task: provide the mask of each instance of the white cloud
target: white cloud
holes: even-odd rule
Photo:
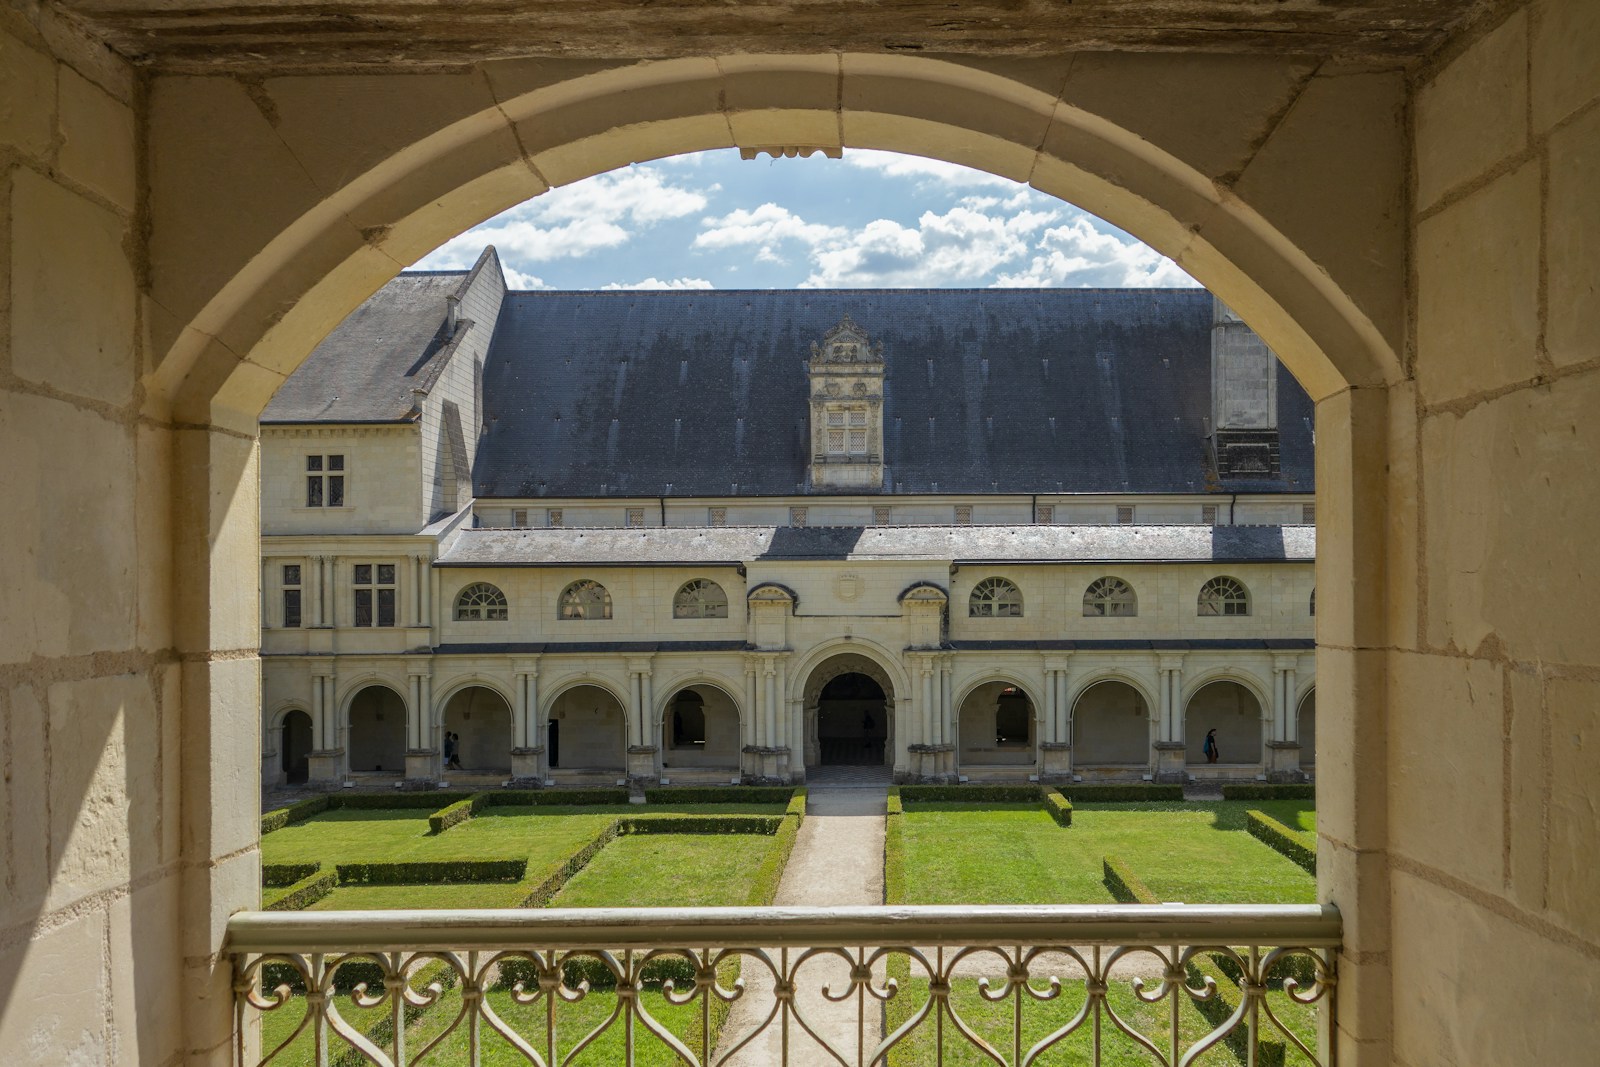
[[[850,166],[874,171],[887,177],[914,180],[920,188],[934,187],[959,188],[987,187],[1005,190],[1017,190],[1020,184],[1009,179],[967,167],[934,159],[882,151],[850,149],[844,153],[843,159]]]
[[[585,256],[626,245],[640,229],[702,212],[718,186],[702,191],[671,183],[652,167],[638,166],[593,177],[533,198],[452,239],[417,264],[420,268],[441,269],[472,263],[485,244],[495,244],[503,260],[519,269],[533,263]]]
[[[705,279],[681,277],[664,281],[653,276],[638,282],[628,283],[611,282],[601,286],[602,290],[611,291],[634,290],[706,290],[716,288],[711,282]]]
[[[1088,218],[1080,216],[1060,226],[1050,228],[1042,235],[1029,266],[1013,273],[999,275],[994,284],[999,287],[1194,287],[1198,284],[1172,261],[1149,247],[1131,238],[1123,239],[1096,229]]]
[[[851,234],[840,244],[814,250],[813,271],[803,284],[804,288],[925,286],[984,284],[996,269],[1029,255],[1033,233],[1058,218],[1056,212],[1023,210],[1010,215],[990,214],[988,198],[969,198],[942,214],[924,212],[915,229],[882,218]]]
[[[771,202],[767,202],[752,210],[738,209],[721,218],[704,218],[702,231],[694,237],[693,248],[723,250],[739,247],[756,246],[758,259],[770,262],[782,262],[776,247],[783,242],[792,240],[813,246],[823,242],[841,239],[846,231],[841,228],[807,222],[799,216]]]
[[[547,290],[555,288],[536,276],[528,274],[502,263],[502,269],[508,288],[515,290]]]

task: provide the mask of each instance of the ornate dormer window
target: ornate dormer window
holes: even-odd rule
[[[820,345],[813,341],[808,366],[812,440],[811,485],[815,488],[881,489],[884,481],[882,455],[883,448],[882,419],[884,364],[881,343],[875,344],[847,313],[824,337]]]

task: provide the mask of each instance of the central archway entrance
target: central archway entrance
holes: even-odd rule
[[[873,660],[857,654],[841,654],[825,661],[812,672],[805,689],[806,766],[885,767],[893,764],[893,686],[886,672]]]

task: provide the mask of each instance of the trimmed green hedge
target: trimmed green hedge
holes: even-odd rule
[[[263,910],[276,911],[287,911],[302,910],[331,893],[338,884],[338,876],[334,871],[324,872],[319,871],[290,886],[288,891],[271,903],[266,905]]]
[[[629,792],[626,788],[612,788],[571,789],[559,788],[532,790],[497,790],[486,794],[490,806],[613,806],[629,804]]]
[[[303,800],[289,806],[264,813],[261,818],[261,834],[265,835],[288,825],[302,821],[329,808],[331,799],[329,795],[321,795]]]
[[[1041,790],[1039,785],[956,785],[906,785],[898,787],[902,800],[912,802],[955,802],[959,803],[1002,802],[1033,802],[1038,800]]]
[[[788,804],[796,789],[786,786],[742,786],[727,785],[702,787],[686,786],[673,786],[646,788],[644,794],[648,804],[676,804],[691,805],[714,804]]]
[[[1183,801],[1183,785],[1162,785],[1150,783],[1126,784],[1067,784],[1059,787],[1059,791],[1075,803],[1144,802]]]
[[[321,869],[321,862],[300,862],[302,863],[266,864],[262,866],[262,887],[267,888],[279,888],[291,886]]]
[[[1259,810],[1252,809],[1246,812],[1248,832],[1274,850],[1285,856],[1312,875],[1316,874],[1316,854],[1314,841],[1308,840],[1309,835],[1291,828]]]
[[[673,813],[669,814],[645,814],[619,817],[619,831],[624,834],[743,834],[772,835],[778,830],[784,816],[744,814],[712,814],[702,815]]]
[[[585,866],[607,844],[619,836],[621,820],[617,819],[603,827],[582,847],[565,857],[555,860],[544,868],[526,873],[519,887],[522,894],[521,907],[546,907],[569,879]]]
[[[487,803],[487,794],[479,793],[453,803],[434,812],[428,816],[428,820],[431,834],[439,834],[452,827],[473,817],[476,812]]]
[[[791,792],[791,797],[775,834],[775,840],[768,854],[754,874],[746,903],[751,906],[764,906],[773,904],[781,878],[794,847],[797,835],[804,818],[808,791],[802,788]]]
[[[884,865],[884,904],[889,905],[898,905],[906,903],[906,860],[902,826],[903,804],[900,794],[901,787],[891,787],[889,791],[887,816],[885,824]]]
[[[1103,880],[1108,890],[1119,903],[1150,904],[1161,904],[1160,900],[1143,882],[1125,861],[1113,855],[1103,856]]]
[[[1073,810],[1071,801],[1064,795],[1057,790],[1043,790],[1042,802],[1045,810],[1059,826],[1066,828],[1071,826]]]
[[[1315,784],[1273,784],[1255,783],[1253,784],[1225,784],[1221,787],[1223,800],[1299,799],[1315,799]]]
[[[427,862],[373,863],[348,863],[335,865],[340,885],[389,885],[512,882],[520,881],[526,874],[527,863],[526,859],[478,859]]]
[[[887,807],[886,814],[890,816],[900,815],[904,813],[904,808],[900,793],[901,786],[890,786],[888,792]]]

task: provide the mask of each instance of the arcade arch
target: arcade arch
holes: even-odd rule
[[[853,652],[833,655],[812,669],[804,687],[806,766],[831,765],[891,765],[894,761],[894,687],[887,671],[876,660]]]
[[[309,754],[312,749],[313,734],[311,718],[307,712],[299,708],[291,708],[282,714],[276,740],[283,783],[294,785],[305,783],[309,776]]]
[[[1302,767],[1314,768],[1316,763],[1316,690],[1315,686],[1307,691],[1300,701],[1297,710],[1297,735],[1299,746],[1299,760]]]
[[[1033,764],[1037,761],[1038,719],[1037,704],[1021,686],[1009,680],[992,680],[981,683],[969,691],[960,702],[957,724],[958,765],[962,767],[996,767],[1011,768]]]
[[[589,683],[581,683],[562,689],[551,701],[547,715],[545,739],[548,765],[553,772],[572,771],[601,771],[622,773],[626,768],[627,719],[623,702],[607,688]]]
[[[470,773],[510,773],[513,742],[512,710],[505,697],[493,688],[479,684],[468,684],[456,690],[444,703],[440,717],[441,749],[444,735],[454,733],[457,739],[455,753],[459,770]]]
[[[675,768],[715,768],[737,773],[741,767],[742,726],[739,706],[734,697],[720,686],[703,681],[679,686],[671,692],[661,710],[659,721],[662,767],[667,770]]]
[[[1140,690],[1125,680],[1108,678],[1090,684],[1078,696],[1073,706],[1071,733],[1073,768],[1086,768],[1148,766],[1151,760],[1151,720],[1149,700]]]
[[[1215,728],[1220,765],[1260,764],[1263,754],[1263,703],[1255,692],[1238,680],[1223,678],[1206,683],[1192,693],[1185,707],[1186,761],[1191,765],[1209,763],[1202,747],[1207,733]]]
[[[376,773],[399,774],[404,772],[407,728],[407,708],[405,700],[397,691],[382,683],[372,683],[364,686],[354,693],[349,701],[346,713],[346,766],[351,773]]]

